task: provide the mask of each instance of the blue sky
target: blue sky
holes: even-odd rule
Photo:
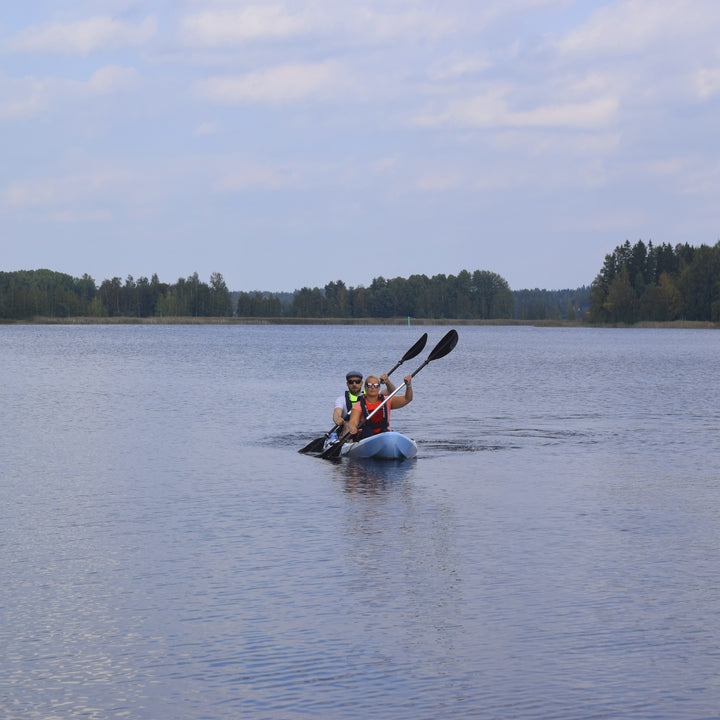
[[[720,4],[714,0],[485,0],[264,1],[188,0],[133,2],[126,0],[31,0],[6,5],[0,23],[0,270],[47,268],[96,278],[158,275],[166,283],[198,272],[202,280],[219,271],[231,290],[291,290],[341,279],[351,286],[368,285],[373,278],[488,270],[501,274],[513,288],[574,288],[592,281],[607,254],[626,240],[713,245],[720,237]]]

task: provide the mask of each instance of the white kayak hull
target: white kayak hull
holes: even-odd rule
[[[414,441],[401,433],[390,431],[371,436],[358,442],[347,442],[342,446],[341,455],[350,458],[401,460],[417,456],[417,446]]]

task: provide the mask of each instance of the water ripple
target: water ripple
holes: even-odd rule
[[[353,365],[376,369],[378,347],[399,358],[411,343],[398,328],[212,327],[44,328],[12,326],[0,331],[4,412],[0,477],[0,645],[3,659],[0,715],[15,719],[301,718],[425,720],[440,718],[613,718],[693,720],[718,716],[719,602],[717,591],[720,457],[715,447],[720,391],[707,381],[720,362],[720,337],[713,333],[676,334],[465,328],[454,352],[418,375],[414,403],[393,414],[393,425],[418,441],[418,459],[402,463],[329,463],[296,451],[328,428],[338,376],[337,348],[358,348]],[[296,387],[308,372],[317,396],[307,402],[295,401]]]

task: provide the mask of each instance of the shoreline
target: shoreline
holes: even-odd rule
[[[632,324],[593,324],[581,321],[562,320],[468,319],[406,318],[290,318],[264,317],[184,317],[70,317],[62,318],[38,317],[22,320],[0,320],[0,325],[327,325],[380,326],[388,325],[409,326],[496,326],[578,328],[669,329],[720,329],[720,324],[707,321],[642,321]]]

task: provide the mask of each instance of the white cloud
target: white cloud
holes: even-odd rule
[[[703,0],[626,0],[610,3],[596,11],[586,23],[566,35],[558,44],[560,51],[586,55],[605,53],[621,55],[637,55],[649,48],[658,46],[665,51],[674,54],[674,47],[666,43],[685,37],[716,36],[716,29],[720,20],[720,4]]]
[[[193,134],[196,136],[207,136],[216,134],[218,129],[217,123],[209,121],[200,124],[195,130]]]
[[[431,81],[435,83],[443,83],[473,76],[478,75],[492,68],[493,64],[488,58],[482,57],[462,56],[455,55],[443,59],[430,68],[428,73]]]
[[[716,198],[720,175],[720,161],[715,157],[709,160],[703,153],[693,155],[673,156],[661,159],[649,165],[648,170],[652,173],[669,178],[677,188],[677,192],[684,195],[703,196],[710,198]]]
[[[138,79],[138,74],[135,69],[116,65],[111,65],[99,69],[91,76],[87,84],[88,90],[93,94],[100,94],[105,95],[133,87]]]
[[[19,80],[11,79],[0,76],[0,118],[20,118],[35,115],[42,112],[47,108],[49,91],[52,86],[52,81],[30,77]]]
[[[508,107],[505,90],[497,89],[485,94],[450,102],[445,108],[437,112],[429,112],[416,116],[415,123],[420,126],[429,128],[446,126],[484,128],[528,128],[591,129],[603,127],[612,122],[616,115],[619,103],[615,98],[607,97],[575,102],[570,101],[544,105],[524,110],[513,110]]]
[[[618,108],[618,103],[616,99],[609,97],[583,102],[578,102],[539,107],[532,110],[517,112],[511,112],[507,114],[507,124],[516,127],[533,127],[579,129],[590,129],[603,127],[612,122],[616,115]]]
[[[145,45],[155,34],[157,29],[157,22],[154,17],[149,16],[137,26],[111,18],[98,17],[70,22],[28,27],[9,41],[8,47],[11,51],[31,53],[45,53],[86,56],[92,52]]]
[[[63,207],[63,212],[71,213],[75,204],[100,198],[113,199],[120,188],[132,188],[133,178],[131,173],[114,169],[108,170],[98,169],[58,176],[15,181],[0,190],[0,202],[7,208],[19,210],[26,209]]]
[[[689,103],[708,100],[720,93],[720,57],[717,40],[717,28],[720,24],[720,4],[712,0],[619,0],[603,5],[584,22],[546,48],[554,52],[555,67],[574,68],[578,74],[585,71],[599,81],[597,96],[616,96],[622,103],[626,123],[633,112],[637,115],[662,112],[664,108],[685,106]]]
[[[222,177],[215,185],[216,190],[222,192],[238,192],[250,190],[277,190],[291,187],[295,182],[292,171],[286,170],[279,170],[270,166],[246,164],[242,167],[236,168]]]
[[[399,162],[399,158],[397,154],[394,155],[383,157],[372,163],[372,168],[379,173],[390,173],[397,169]]]
[[[706,100],[719,94],[720,92],[720,67],[714,67],[710,68],[703,68],[696,72],[694,80],[697,94],[701,100]]]
[[[341,86],[342,73],[339,64],[332,62],[311,64],[289,64],[243,75],[211,77],[198,83],[195,90],[201,97],[223,104],[265,103],[282,103],[303,100],[310,97],[322,97]]]
[[[49,111],[54,108],[94,97],[110,95],[134,87],[138,79],[138,74],[135,69],[116,65],[109,65],[98,69],[85,81],[70,80],[56,77],[11,79],[0,76],[0,118],[21,118],[35,116]]]
[[[106,222],[112,220],[113,216],[110,210],[101,208],[83,211],[64,209],[51,213],[50,218],[52,222],[60,223],[69,225],[74,224],[84,224],[88,222]]]
[[[426,9],[414,7],[392,12],[384,3],[379,10],[373,11],[364,6],[354,6],[353,11],[338,20],[338,25],[346,30],[357,33],[359,37],[374,42],[387,42],[392,40],[405,39],[412,41],[443,38],[455,34],[462,26],[462,18],[447,10],[441,3],[438,8]]]
[[[416,188],[423,192],[440,192],[457,189],[461,184],[461,179],[456,173],[445,173],[431,172],[420,176],[416,179],[415,184]]]
[[[194,47],[216,48],[254,41],[320,36],[345,44],[382,43],[401,40],[413,42],[423,39],[437,39],[453,36],[469,22],[482,24],[483,12],[464,13],[447,6],[425,7],[417,3],[368,2],[357,4],[317,0],[299,7],[289,4],[247,4],[243,7],[217,2],[209,7],[205,3],[202,11],[187,14],[179,20],[179,35],[182,42]]]
[[[287,12],[281,5],[258,5],[239,9],[216,9],[188,15],[181,19],[181,38],[189,44],[200,46],[221,46],[258,39],[273,38],[279,39],[307,33],[313,28],[312,19],[305,14]]]

